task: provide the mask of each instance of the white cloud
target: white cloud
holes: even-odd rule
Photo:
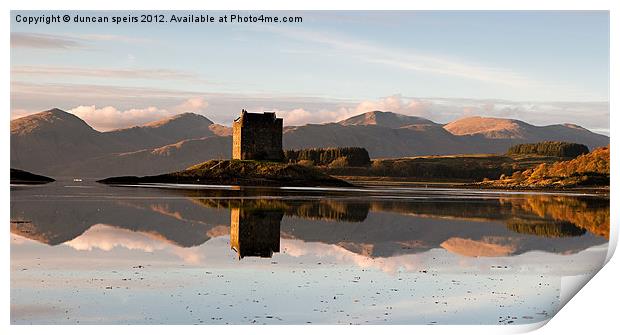
[[[522,102],[493,100],[434,98],[422,98],[404,97],[397,94],[375,100],[367,100],[354,104],[333,104],[324,108],[315,109],[297,108],[286,110],[273,109],[279,117],[283,117],[286,125],[302,125],[310,123],[336,122],[357,115],[372,111],[388,111],[406,115],[423,117],[438,123],[447,123],[464,117],[475,116],[509,118],[521,120],[539,126],[552,124],[573,123],[583,126],[588,129],[609,135],[609,103],[605,102]]]
[[[79,106],[67,111],[79,117],[94,128],[100,131],[105,131],[119,128],[123,128],[146,123],[164,118],[169,117],[175,114],[166,110],[161,110],[155,107],[150,107],[139,109],[131,109],[123,111],[117,109],[111,106],[107,106],[102,108],[98,108],[94,105],[89,106]]]
[[[266,111],[275,111],[279,117],[284,117],[285,125],[303,125],[309,123],[336,122],[368,111],[379,110],[424,117],[438,123],[447,123],[466,116],[480,116],[518,119],[536,125],[572,123],[609,135],[610,119],[609,101],[581,102],[534,102],[485,99],[443,98],[426,98],[402,96],[398,94],[373,100],[354,101],[312,97],[259,94],[254,95],[160,89],[154,88],[93,85],[57,84],[39,84],[17,81],[11,81],[11,105],[15,107],[11,112],[11,119],[55,107],[62,108],[75,106],[84,101],[96,106],[113,106],[120,111],[127,110],[135,110],[133,106],[153,106],[160,113],[142,111],[148,117],[131,119],[126,117],[115,124],[111,122],[107,125],[91,123],[95,128],[106,127],[105,129],[132,126],[155,120],[160,116],[171,115],[161,111],[178,113],[188,111],[200,113],[217,123],[229,125],[242,108],[255,112]],[[98,122],[94,116],[92,122]]]
[[[182,113],[185,112],[201,112],[207,109],[208,105],[208,102],[202,97],[195,97],[193,98],[187,99],[186,101],[176,107],[175,106],[175,110]]]
[[[88,106],[79,106],[67,111],[81,118],[92,127],[100,131],[104,131],[135,126],[170,117],[180,113],[189,112],[202,112],[207,109],[208,103],[204,98],[199,97],[195,97],[187,100],[177,106],[175,106],[169,110],[152,106],[144,108],[137,108],[125,110],[120,110],[112,106],[108,106],[100,108],[94,105]]]

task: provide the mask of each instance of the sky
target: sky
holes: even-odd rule
[[[78,115],[95,128],[102,131],[141,124],[183,112],[199,113],[216,122],[229,125],[242,108],[252,111],[276,111],[287,125],[332,122],[371,110],[381,110],[425,117],[443,123],[474,115],[514,118],[538,125],[575,123],[600,133],[609,134],[609,14],[605,11],[357,11],[256,12],[222,11],[161,12],[167,20],[173,15],[237,15],[301,16],[302,23],[74,23],[30,24],[17,21],[17,17],[64,15],[137,17],[144,12],[11,11],[11,119],[57,107]]]

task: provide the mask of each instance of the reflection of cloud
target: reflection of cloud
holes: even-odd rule
[[[91,227],[80,236],[63,244],[76,250],[83,251],[90,251],[94,249],[99,249],[105,251],[110,251],[115,248],[121,247],[131,250],[137,250],[151,253],[157,251],[168,251],[184,260],[186,262],[192,264],[199,264],[202,259],[202,255],[198,253],[196,248],[183,248],[172,244],[157,233],[143,232],[137,232],[122,228],[117,228],[102,224],[98,224]]]
[[[400,270],[411,271],[418,269],[423,255],[408,255],[394,256],[386,258],[372,258],[352,252],[337,245],[326,244],[318,242],[306,242],[298,240],[293,240],[283,239],[281,242],[281,248],[288,256],[299,257],[308,255],[321,258],[333,258],[341,262],[348,263],[352,263],[362,268],[374,268],[387,273],[395,273]]]

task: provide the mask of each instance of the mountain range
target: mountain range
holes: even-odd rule
[[[104,132],[97,131],[77,116],[58,109],[53,109],[23,117],[11,121],[11,167],[55,177],[106,177],[118,175],[142,175],[163,173],[182,169],[209,159],[230,159],[232,140],[230,127],[214,123],[202,115],[186,113],[143,125]],[[428,119],[389,112],[375,111],[355,116],[335,123],[301,125],[284,127],[283,144],[285,149],[355,146],[366,148],[372,158],[405,157],[409,156],[483,153],[504,153],[512,144],[544,141],[566,141],[584,144],[591,149],[609,144],[609,137],[595,133],[574,124],[535,126],[519,120],[481,117],[468,117],[445,124],[436,123]]]

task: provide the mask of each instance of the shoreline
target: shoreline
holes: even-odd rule
[[[561,194],[578,192],[595,195],[605,196],[609,197],[610,191],[610,186],[599,186],[565,187],[561,188],[555,187],[521,187],[517,186],[509,187],[486,185],[477,182],[467,181],[454,181],[418,180],[409,178],[393,177],[379,177],[361,178],[358,176],[333,176],[349,182],[357,186],[384,186],[427,187],[431,188],[438,187],[443,187],[455,189],[474,190],[504,191],[517,192],[535,192],[556,193]]]

